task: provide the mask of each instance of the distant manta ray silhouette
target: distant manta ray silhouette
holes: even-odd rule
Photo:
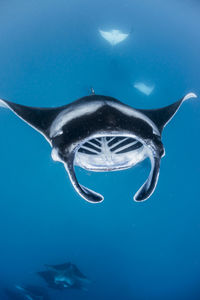
[[[151,170],[147,180],[139,190],[134,197],[134,201],[143,201],[150,197],[156,186],[159,174],[160,166],[160,161],[165,152],[161,139],[162,130],[174,115],[182,103],[186,100],[193,97],[197,97],[194,93],[190,93],[180,100],[164,108],[150,110],[138,109],[134,109],[111,97],[94,94],[94,90],[92,90],[92,95],[81,98],[67,105],[54,108],[40,108],[30,107],[13,103],[5,100],[0,100],[2,106],[9,108],[18,116],[43,135],[50,144],[52,148],[52,156],[53,160],[63,162],[72,184],[79,195],[89,202],[102,202],[103,196],[79,184],[74,171],[74,165],[76,165],[90,171],[112,171],[130,168],[149,157],[151,162]]]
[[[129,33],[124,33],[119,30],[114,29],[110,31],[107,31],[99,30],[99,32],[104,39],[106,40],[113,46],[119,43],[120,43],[126,39],[129,35]]]

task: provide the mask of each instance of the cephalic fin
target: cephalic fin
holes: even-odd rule
[[[65,161],[64,165],[67,172],[69,176],[71,182],[74,188],[80,196],[89,202],[96,203],[102,202],[104,200],[103,196],[79,184],[79,183],[76,177],[74,169],[74,153],[71,153],[68,157],[67,161]]]
[[[153,155],[150,156],[151,164],[151,171],[147,180],[137,192],[134,197],[134,200],[138,202],[138,201],[140,202],[146,200],[151,196],[154,191],[156,187],[159,175],[160,167],[160,157],[153,157]]]

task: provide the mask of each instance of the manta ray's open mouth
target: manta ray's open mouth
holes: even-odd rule
[[[130,165],[133,165],[145,158],[144,155],[144,148],[143,144],[136,139],[124,136],[107,136],[105,137],[100,137],[93,139],[88,140],[88,141],[81,145],[76,155],[76,164],[86,169],[92,170],[105,171],[105,170],[109,171],[123,169],[130,167]]]

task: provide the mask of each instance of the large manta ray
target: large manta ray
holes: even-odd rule
[[[136,201],[142,201],[150,197],[156,186],[159,174],[160,166],[160,161],[164,154],[164,149],[161,139],[162,130],[171,119],[184,101],[197,95],[190,93],[180,100],[166,107],[152,110],[134,109],[111,97],[94,94],[84,97],[64,106],[53,108],[40,108],[30,107],[13,103],[5,100],[0,100],[1,105],[10,109],[18,116],[43,135],[52,147],[52,156],[53,160],[63,162],[72,184],[81,197],[90,202],[102,202],[103,196],[79,184],[74,171],[74,165],[76,165],[90,171],[112,171],[130,168],[149,156],[151,163],[151,171],[149,177],[133,198]]]

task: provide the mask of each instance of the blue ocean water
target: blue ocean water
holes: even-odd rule
[[[177,114],[164,130],[162,139],[167,153],[162,160],[160,176],[156,190],[150,199],[141,203],[133,202],[133,196],[147,177],[150,169],[150,163],[146,161],[127,171],[104,173],[94,173],[77,169],[78,177],[83,184],[103,194],[105,198],[104,202],[95,205],[85,201],[75,193],[61,164],[52,161],[50,146],[43,137],[5,108],[0,110],[0,136],[1,140],[0,155],[1,174],[0,229],[0,300],[8,299],[2,290],[10,288],[17,284],[32,284],[46,287],[45,283],[35,273],[44,270],[44,264],[56,264],[71,261],[91,280],[88,291],[73,290],[57,291],[47,288],[51,299],[88,300],[92,299],[147,300],[167,299],[200,300],[200,198],[199,194],[200,164],[199,152],[200,144],[200,103],[198,97],[184,103]],[[26,105],[42,107],[52,107],[67,104],[78,98],[89,94],[90,86],[94,87],[96,93],[115,97],[125,103],[136,108],[156,108],[165,106],[178,100],[190,91],[200,95],[200,5],[198,1],[124,0],[106,0],[98,1],[62,0],[18,1],[0,1],[0,98]],[[131,33],[125,41],[113,47],[99,35],[98,29],[109,30],[114,28]],[[133,87],[134,81],[151,82],[155,87],[151,95],[146,96]]]

